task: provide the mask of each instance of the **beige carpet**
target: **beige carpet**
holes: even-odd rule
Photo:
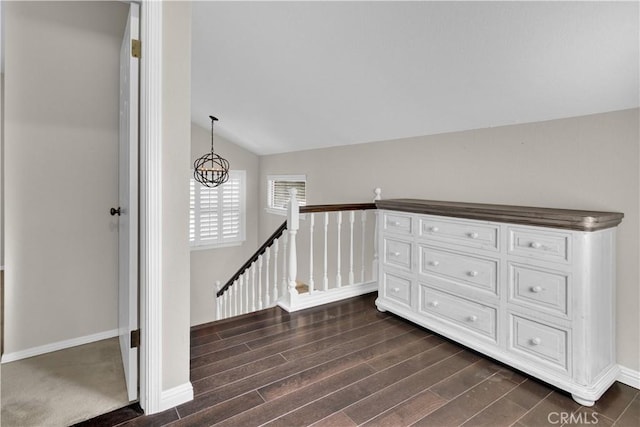
[[[2,387],[1,422],[2,427],[24,427],[67,426],[79,422],[124,406],[128,404],[118,340],[114,338],[9,363],[3,365],[1,383]]]

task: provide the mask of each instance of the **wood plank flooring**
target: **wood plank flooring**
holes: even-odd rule
[[[81,425],[102,426],[260,426],[323,426],[341,427],[360,426],[504,426],[531,427],[548,425],[640,426],[640,398],[636,389],[617,383],[591,409],[578,405],[566,394],[464,348],[400,318],[376,311],[375,293],[291,314],[275,308],[193,328],[191,334],[191,376],[195,397],[193,401],[153,416],[141,416],[139,407],[134,406],[87,421]]]

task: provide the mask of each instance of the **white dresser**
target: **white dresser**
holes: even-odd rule
[[[617,378],[618,372],[615,355],[615,252],[616,227],[624,216],[620,213],[583,211],[401,199],[377,201],[378,217],[379,294],[375,305],[382,311],[389,311],[571,393],[575,401],[590,407]]]

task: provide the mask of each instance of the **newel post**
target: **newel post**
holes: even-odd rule
[[[372,269],[372,276],[374,281],[378,280],[378,259],[379,257],[378,252],[379,248],[378,235],[378,230],[379,224],[382,219],[380,213],[376,208],[375,213],[374,236],[374,253]],[[381,200],[381,188],[375,188],[374,192],[375,196],[373,202],[375,203],[376,201]]]
[[[286,273],[287,281],[287,289],[282,298],[280,305],[289,312],[293,309],[295,299],[298,295],[296,287],[297,267],[296,235],[299,228],[299,205],[296,197],[297,191],[295,188],[289,189],[290,198],[287,209],[287,223],[288,243],[287,252],[288,264]]]

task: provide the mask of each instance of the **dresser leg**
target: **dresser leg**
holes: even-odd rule
[[[595,403],[595,401],[591,400],[587,400],[577,396],[574,394],[572,394],[572,397],[574,401],[583,406],[590,407],[594,405]]]

